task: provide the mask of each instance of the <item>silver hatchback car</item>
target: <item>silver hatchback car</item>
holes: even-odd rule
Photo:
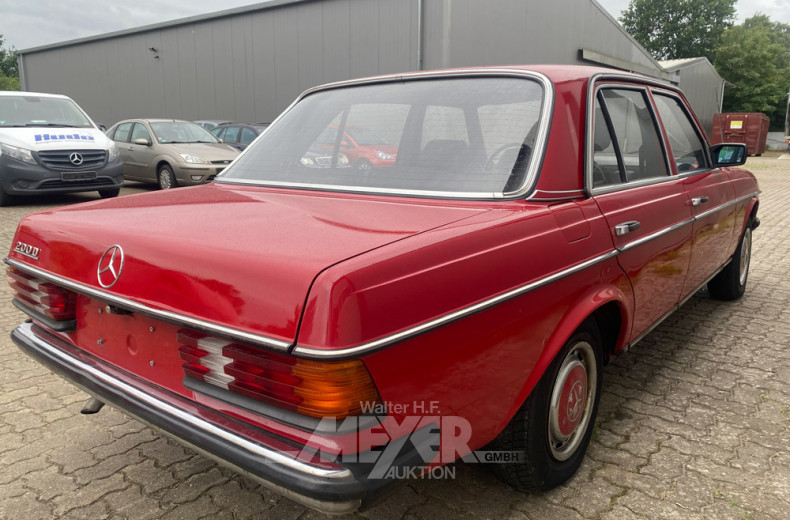
[[[157,182],[161,189],[200,184],[209,182],[230,163],[240,152],[234,148],[222,143],[202,127],[192,122],[168,119],[131,119],[118,122],[107,131],[107,135],[115,141],[123,161],[123,175],[124,179],[148,182]]]

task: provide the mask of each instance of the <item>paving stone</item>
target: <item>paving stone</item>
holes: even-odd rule
[[[151,494],[163,489],[171,487],[180,482],[172,474],[168,469],[158,467],[153,460],[147,459],[137,464],[125,467],[122,471],[129,481],[139,484],[144,488],[147,494]]]
[[[106,494],[126,488],[129,484],[125,483],[121,475],[116,474],[106,478],[98,478],[83,486],[76,492],[58,496],[54,498],[50,503],[54,505],[55,515],[63,515],[74,509],[85,507],[92,505]]]
[[[162,497],[163,502],[170,503],[179,504],[192,501],[203,495],[208,490],[225,482],[226,478],[215,468],[205,473],[195,475],[179,483],[174,487],[166,491]]]
[[[218,507],[211,502],[209,497],[205,496],[195,500],[180,505],[161,516],[162,520],[189,520],[205,518],[212,518],[220,512]]]
[[[21,479],[25,486],[36,491],[37,499],[45,501],[49,501],[55,497],[64,495],[78,491],[79,487],[73,477],[59,473],[56,468],[50,466],[43,470],[28,473],[21,477]]]
[[[136,520],[157,519],[162,517],[171,507],[165,507],[160,504],[159,500],[155,498],[148,493],[144,494],[140,486],[131,485],[123,490],[112,492],[102,497],[102,501],[108,505],[114,516],[124,517],[130,520]]]
[[[15,519],[43,519],[52,517],[52,509],[45,503],[38,501],[34,493],[27,493],[21,496],[17,496],[3,499],[0,503],[0,518]]]

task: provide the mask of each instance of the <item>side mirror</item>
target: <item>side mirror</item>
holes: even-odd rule
[[[737,143],[722,143],[711,146],[710,150],[715,166],[728,167],[743,165],[746,161],[748,157],[748,152],[745,144]]]
[[[144,138],[139,138],[134,140],[134,144],[146,146],[151,146],[152,144],[153,143],[149,140]]]

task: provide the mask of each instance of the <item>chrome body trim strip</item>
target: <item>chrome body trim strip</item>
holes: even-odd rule
[[[323,350],[297,345],[293,352],[307,357],[326,359],[351,356],[369,352],[422,333],[489,308],[498,304],[542,287],[563,278],[579,272],[591,266],[617,256],[620,252],[615,249],[551,275],[532,282],[478,303],[392,335],[386,336],[377,340],[349,348],[334,350]]]
[[[710,209],[703,212],[695,216],[695,219],[701,219],[743,201],[759,195],[760,191],[758,191],[743,196]]]
[[[616,256],[624,252],[665,235],[692,223],[701,218],[758,195],[758,191],[743,196],[646,236],[642,237],[589,260],[577,264],[557,273],[537,280],[481,302],[434,319],[428,322],[382,338],[353,347],[336,350],[325,350],[296,345],[292,352],[305,357],[321,359],[344,358],[369,352],[409,338],[486,309],[508,300],[532,291]],[[77,283],[9,258],[4,258],[6,263],[20,269],[81,293],[157,318],[177,324],[183,324],[212,332],[241,341],[287,351],[293,344],[188,317],[171,312],[156,310],[135,302]]]
[[[204,331],[218,334],[235,340],[285,351],[290,348],[291,343],[243,331],[215,323],[194,318],[173,312],[155,309],[126,298],[118,296],[48,272],[11,258],[4,258],[5,263],[20,270],[57,284],[75,292],[136,312],[158,319],[179,325],[185,325]]]
[[[369,352],[409,338],[483,310],[551,283],[587,268],[597,263],[607,260],[633,248],[658,238],[693,223],[698,219],[759,194],[759,192],[754,192],[707,211],[699,216],[694,216],[651,234],[637,239],[609,252],[546,277],[535,281],[479,303],[440,317],[425,323],[379,339],[353,347],[336,350],[325,350],[296,345],[292,353],[306,357],[322,359],[343,358]],[[665,317],[675,311],[674,307]],[[696,293],[701,286],[690,294]]]
[[[648,235],[642,237],[623,245],[618,248],[619,252],[624,252],[638,246],[658,238],[695,222],[695,218],[692,217],[674,224],[668,227]]]
[[[272,450],[226,430],[182,410],[112,376],[72,356],[37,337],[32,331],[32,323],[24,323],[16,329],[18,333],[47,353],[59,359],[67,366],[74,367],[87,373],[113,387],[135,397],[150,406],[167,414],[177,418],[194,427],[226,441],[242,449],[255,455],[260,456],[304,474],[327,478],[352,478],[352,472],[347,469],[327,469],[314,466],[300,460],[292,458],[280,452]]]

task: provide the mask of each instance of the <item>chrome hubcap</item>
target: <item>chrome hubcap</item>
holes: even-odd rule
[[[160,185],[161,189],[171,189],[171,178],[170,173],[166,170],[162,170],[159,175]]]
[[[597,389],[596,361],[592,346],[588,342],[581,341],[573,346],[562,362],[553,386],[550,403],[548,427],[548,440],[551,453],[556,460],[563,461],[571,457],[580,446],[591,417],[593,402]]]
[[[752,236],[751,229],[747,228],[744,232],[740,253],[740,257],[739,282],[742,287],[745,283],[747,278],[750,260],[751,248],[751,240]]]

